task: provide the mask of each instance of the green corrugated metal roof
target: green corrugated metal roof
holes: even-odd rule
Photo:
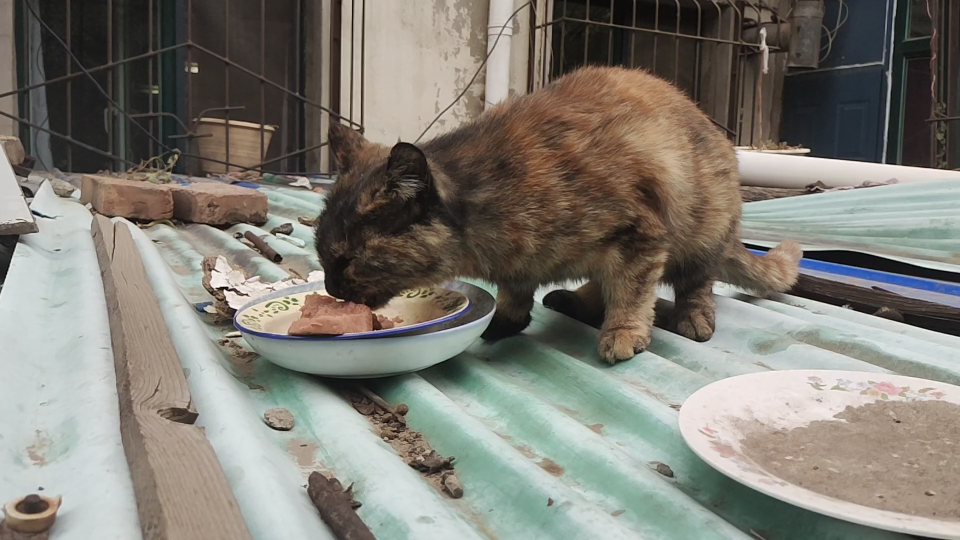
[[[819,516],[759,494],[716,473],[685,447],[677,428],[677,408],[696,389],[724,377],[770,369],[827,368],[896,372],[960,384],[960,339],[788,296],[762,301],[719,287],[717,336],[702,345],[657,328],[649,352],[610,368],[596,361],[596,331],[536,305],[532,327],[522,336],[493,344],[477,343],[461,356],[420,373],[369,382],[371,388],[393,404],[409,404],[408,422],[441,454],[456,456],[456,472],[466,492],[462,499],[450,499],[423,480],[325,380],[277,368],[265,361],[241,362],[217,341],[233,328],[213,325],[193,305],[210,299],[201,285],[200,259],[215,252],[270,280],[288,276],[287,272],[235,241],[231,233],[249,228],[241,225],[225,231],[194,225],[176,229],[161,225],[133,233],[185,370],[199,415],[255,539],[330,538],[302,487],[310,470],[323,469],[354,485],[360,515],[380,540],[442,538],[845,539],[892,539],[904,537]],[[117,429],[115,388],[106,314],[86,208],[42,190],[33,204],[55,220],[39,218],[40,233],[22,237],[0,300],[0,368],[0,409],[10,411],[0,437],[0,498],[6,500],[43,486],[48,493],[63,493],[64,506],[52,539],[131,539],[140,537],[132,491]],[[309,241],[311,232],[296,217],[316,214],[321,199],[314,193],[269,190],[271,217],[264,229],[292,220],[296,236]],[[284,266],[300,273],[319,268],[315,254],[280,241],[270,242],[284,257]],[[260,419],[263,411],[286,406],[298,421],[292,432],[271,431]],[[670,479],[652,470],[651,462],[667,463],[676,476]]]
[[[960,182],[953,180],[934,182],[899,184],[864,189],[844,190],[800,197],[792,197],[744,204],[743,221],[743,240],[760,245],[773,245],[786,237],[802,242],[805,249],[839,249],[873,254],[918,265],[947,271],[960,272]]]

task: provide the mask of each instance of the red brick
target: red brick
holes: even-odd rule
[[[148,220],[171,219],[174,215],[174,201],[169,187],[142,181],[136,181],[97,175],[87,175],[82,178],[81,203],[90,203],[98,213],[108,216],[118,216],[133,219]]]
[[[174,204],[174,217],[184,221],[214,225],[223,225],[241,223],[263,224],[267,221],[268,201],[266,195],[254,189],[213,182],[196,182],[187,186],[171,185]]]

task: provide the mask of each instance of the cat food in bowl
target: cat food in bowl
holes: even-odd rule
[[[366,306],[340,301],[326,294],[323,283],[315,282],[288,288],[260,298],[238,310],[234,319],[235,326],[242,332],[269,338],[321,340],[362,339],[413,332],[449,321],[465,314],[472,307],[469,298],[462,293],[438,287],[416,289],[403,292],[374,313]]]
[[[284,289],[256,300],[238,311],[234,323],[250,346],[265,359],[287,369],[335,378],[365,378],[382,377],[421,370],[458,355],[479,338],[490,322],[495,310],[495,299],[485,290],[465,282],[453,281],[433,289],[436,294],[418,298],[395,299],[382,309],[375,312],[380,322],[395,323],[395,328],[343,334],[336,336],[295,336],[287,333],[291,325],[304,314],[299,309],[305,305],[307,295],[319,293],[323,299],[323,283],[310,283]],[[445,315],[428,321],[417,320],[419,309],[425,309],[422,304],[436,296],[441,297]],[[331,300],[314,299],[309,302],[330,305]],[[407,303],[415,302],[422,305],[417,309]],[[455,298],[461,298],[455,306],[451,306]],[[335,308],[351,310],[356,308]]]
[[[300,318],[292,323],[288,330],[288,334],[297,336],[322,335],[330,336],[368,332],[385,329],[380,319],[383,315],[376,315],[365,305],[342,301],[317,293],[311,293],[305,297],[304,304],[300,309],[301,314]]]

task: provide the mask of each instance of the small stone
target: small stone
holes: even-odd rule
[[[274,408],[267,410],[264,414],[264,420],[267,425],[274,429],[281,431],[290,431],[294,426],[294,417],[290,411],[284,408]]]
[[[930,496],[935,496],[936,494],[936,492],[931,490],[927,490],[926,492],[925,490],[925,495]]]
[[[661,462],[654,461],[649,464],[660,474],[668,478],[674,478],[674,473],[669,465]]]
[[[294,229],[292,223],[287,222],[270,230],[270,233],[274,235],[280,234],[289,235],[293,233]]]
[[[364,399],[352,403],[353,406],[357,411],[366,416],[372,416],[376,410],[376,407],[374,403],[370,401]]]
[[[462,486],[454,473],[448,473],[442,477],[442,484],[444,488],[453,498],[457,499],[462,498],[463,494]]]
[[[903,323],[905,320],[904,316],[898,311],[895,309],[887,307],[880,307],[873,315],[877,317],[883,318],[897,322]]]
[[[548,507],[553,506],[554,502],[555,501],[551,498],[548,498],[547,505]]]
[[[406,404],[400,403],[402,404],[397,405],[395,409],[396,414],[401,415],[399,416],[404,416],[409,412],[409,408]]]

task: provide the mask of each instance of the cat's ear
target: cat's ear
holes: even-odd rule
[[[411,201],[424,195],[433,188],[432,176],[426,156],[416,145],[400,142],[391,149],[387,164],[387,180],[383,190],[391,196],[404,201]]]
[[[328,131],[328,141],[335,158],[338,168],[341,173],[348,172],[356,163],[357,155],[367,142],[359,132],[335,121],[330,124]]]

